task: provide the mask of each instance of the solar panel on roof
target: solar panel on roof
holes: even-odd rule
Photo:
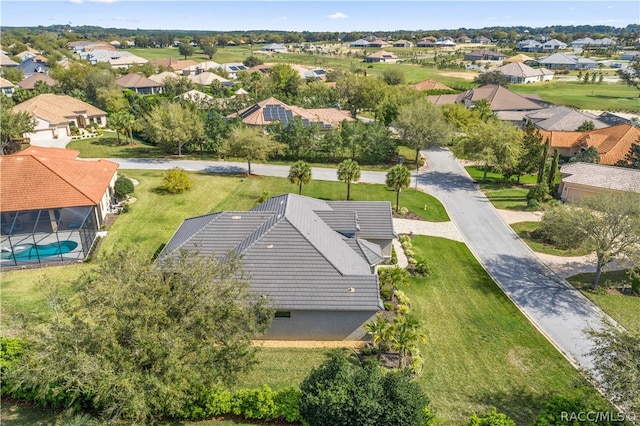
[[[239,114],[239,116],[243,119],[249,116],[255,112],[256,111],[260,109],[260,106],[257,104],[252,106],[245,111]]]

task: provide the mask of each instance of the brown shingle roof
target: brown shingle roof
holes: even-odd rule
[[[0,88],[4,88],[15,87],[16,85],[8,80],[5,79],[0,77]]]
[[[3,184],[0,188],[0,212],[14,211],[96,205],[100,202],[117,169],[117,164],[106,160],[88,161],[75,159],[78,151],[55,148],[28,149],[11,155],[0,156],[0,174]]]
[[[28,112],[36,117],[53,124],[69,123],[69,118],[75,117],[80,113],[85,113],[90,117],[107,115],[105,112],[85,102],[67,95],[41,94],[17,105],[12,108],[13,112]]]
[[[464,98],[472,102],[476,102],[482,99],[486,99],[491,105],[492,111],[519,110],[534,110],[543,108],[542,106],[499,85],[485,85],[478,88],[468,91]]]
[[[139,88],[158,87],[162,87],[162,85],[150,79],[138,74],[132,73],[124,75],[116,80],[116,84],[121,87],[126,88]]]
[[[54,86],[58,81],[54,79],[45,74],[41,73],[36,73],[24,79],[18,83],[18,86],[24,89],[29,90],[34,89],[36,82],[41,81],[45,83],[49,86]]]
[[[411,86],[414,88],[421,91],[430,90],[452,90],[451,88],[443,84],[433,80],[426,80]]]
[[[371,54],[366,57],[368,58],[384,58],[397,59],[397,56],[393,53],[382,50]]]
[[[191,60],[178,60],[171,63],[168,67],[168,68],[174,71],[179,71],[189,67],[192,66],[198,65],[199,64],[195,61]]]

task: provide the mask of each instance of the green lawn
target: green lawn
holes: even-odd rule
[[[482,182],[483,172],[483,168],[479,166],[467,166],[465,168],[473,179],[477,181],[485,194],[495,207],[499,209],[515,210],[522,211],[527,209],[527,201],[526,197],[532,183],[535,183],[536,176],[528,175],[522,176],[519,184],[514,180],[506,180],[499,174],[492,172],[488,172],[486,182]]]
[[[612,271],[602,273],[600,280],[600,285],[604,285],[609,280],[612,287],[609,291],[603,292],[594,292],[583,288],[591,284],[593,277],[593,273],[585,273],[576,275],[566,279],[577,288],[581,290],[584,295],[597,305],[616,321],[626,328],[640,333],[640,322],[638,319],[640,312],[640,297],[621,293],[617,290],[621,288],[624,282],[626,285],[626,289],[630,287],[629,280],[626,271]]]
[[[537,252],[558,256],[570,257],[575,256],[582,256],[588,254],[590,251],[582,249],[583,250],[566,250],[560,249],[552,245],[539,241],[538,241],[531,237],[531,233],[537,229],[539,225],[539,222],[521,222],[512,224],[511,226],[521,239],[527,243],[531,249]]]
[[[541,408],[545,396],[550,393],[569,395],[582,392],[575,385],[585,383],[581,376],[517,309],[481,267],[464,244],[441,238],[418,236],[413,239],[413,247],[417,257],[429,259],[434,274],[425,278],[412,278],[411,284],[401,289],[410,297],[412,308],[425,322],[428,340],[420,349],[425,361],[424,371],[418,379],[430,398],[437,415],[449,424],[465,424],[471,414],[488,411],[493,406],[512,417],[518,424],[530,424]],[[589,397],[598,398],[595,390],[586,387]]]
[[[638,89],[628,86],[622,83],[610,84],[581,84],[577,82],[555,81],[541,83],[509,85],[509,89],[520,94],[538,94],[543,100],[558,105],[564,105],[582,109],[588,109],[610,111],[621,111],[640,112],[639,94]]]
[[[161,158],[166,156],[159,148],[153,145],[147,144],[138,139],[134,138],[134,145],[129,145],[125,143],[124,139],[121,135],[121,142],[119,145],[115,132],[105,131],[102,136],[96,138],[76,140],[69,143],[66,148],[80,150],[79,157],[84,158]]]

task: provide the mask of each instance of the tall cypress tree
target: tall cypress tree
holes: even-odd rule
[[[545,141],[545,143],[544,148],[541,155],[539,167],[538,172],[537,183],[539,184],[543,182],[544,178],[544,174],[546,162],[547,157],[550,144],[550,141],[548,137]]]
[[[559,153],[558,149],[554,149],[554,154],[549,173],[548,180],[548,185],[550,193],[553,195],[553,191],[554,183],[558,169],[559,161]]]

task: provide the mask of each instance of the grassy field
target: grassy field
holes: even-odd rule
[[[610,84],[583,84],[576,82],[562,82],[549,82],[529,84],[509,85],[509,89],[520,94],[537,94],[545,101],[558,105],[571,106],[580,109],[585,109],[611,111],[619,111],[640,112],[639,94],[638,90],[622,83]]]
[[[488,411],[493,406],[512,417],[519,425],[530,424],[541,408],[546,395],[555,393],[569,395],[582,392],[573,385],[584,382],[579,374],[529,322],[510,301],[481,267],[464,244],[440,238],[419,236],[412,239],[416,256],[429,259],[433,273],[429,277],[412,279],[411,284],[401,289],[410,297],[412,308],[426,323],[428,342],[420,348],[425,361],[424,371],[418,379],[430,398],[437,415],[450,424],[464,424],[471,414]],[[595,391],[591,389],[587,392],[595,397]]]
[[[492,172],[488,172],[486,182],[482,183],[483,169],[478,166],[467,166],[466,169],[473,179],[479,182],[480,187],[488,198],[496,208],[501,209],[523,211],[527,209],[527,201],[526,197],[532,183],[535,183],[536,176],[531,175],[522,176],[520,185],[513,181],[507,181],[499,174]]]
[[[134,145],[129,145],[124,142],[123,136],[119,145],[115,132],[105,131],[102,136],[96,138],[76,140],[69,143],[66,148],[80,150],[79,158],[161,158],[167,156],[159,148],[153,145],[147,144],[138,139],[134,138]]]
[[[533,239],[531,233],[536,230],[539,225],[539,222],[521,222],[512,224],[511,226],[521,239],[527,243],[531,249],[537,252],[558,256],[570,257],[577,256],[582,256],[588,254],[589,250],[566,250],[560,249],[552,245]]]
[[[623,294],[618,291],[625,283],[627,290],[630,286],[629,281],[626,271],[612,271],[603,273],[600,279],[600,285],[610,282],[611,288],[603,292],[594,292],[583,288],[591,284],[593,277],[593,273],[585,273],[576,275],[566,279],[577,288],[581,290],[583,294],[602,309],[617,322],[626,328],[640,333],[640,321],[638,321],[638,316],[640,312],[640,297],[627,294]]]

